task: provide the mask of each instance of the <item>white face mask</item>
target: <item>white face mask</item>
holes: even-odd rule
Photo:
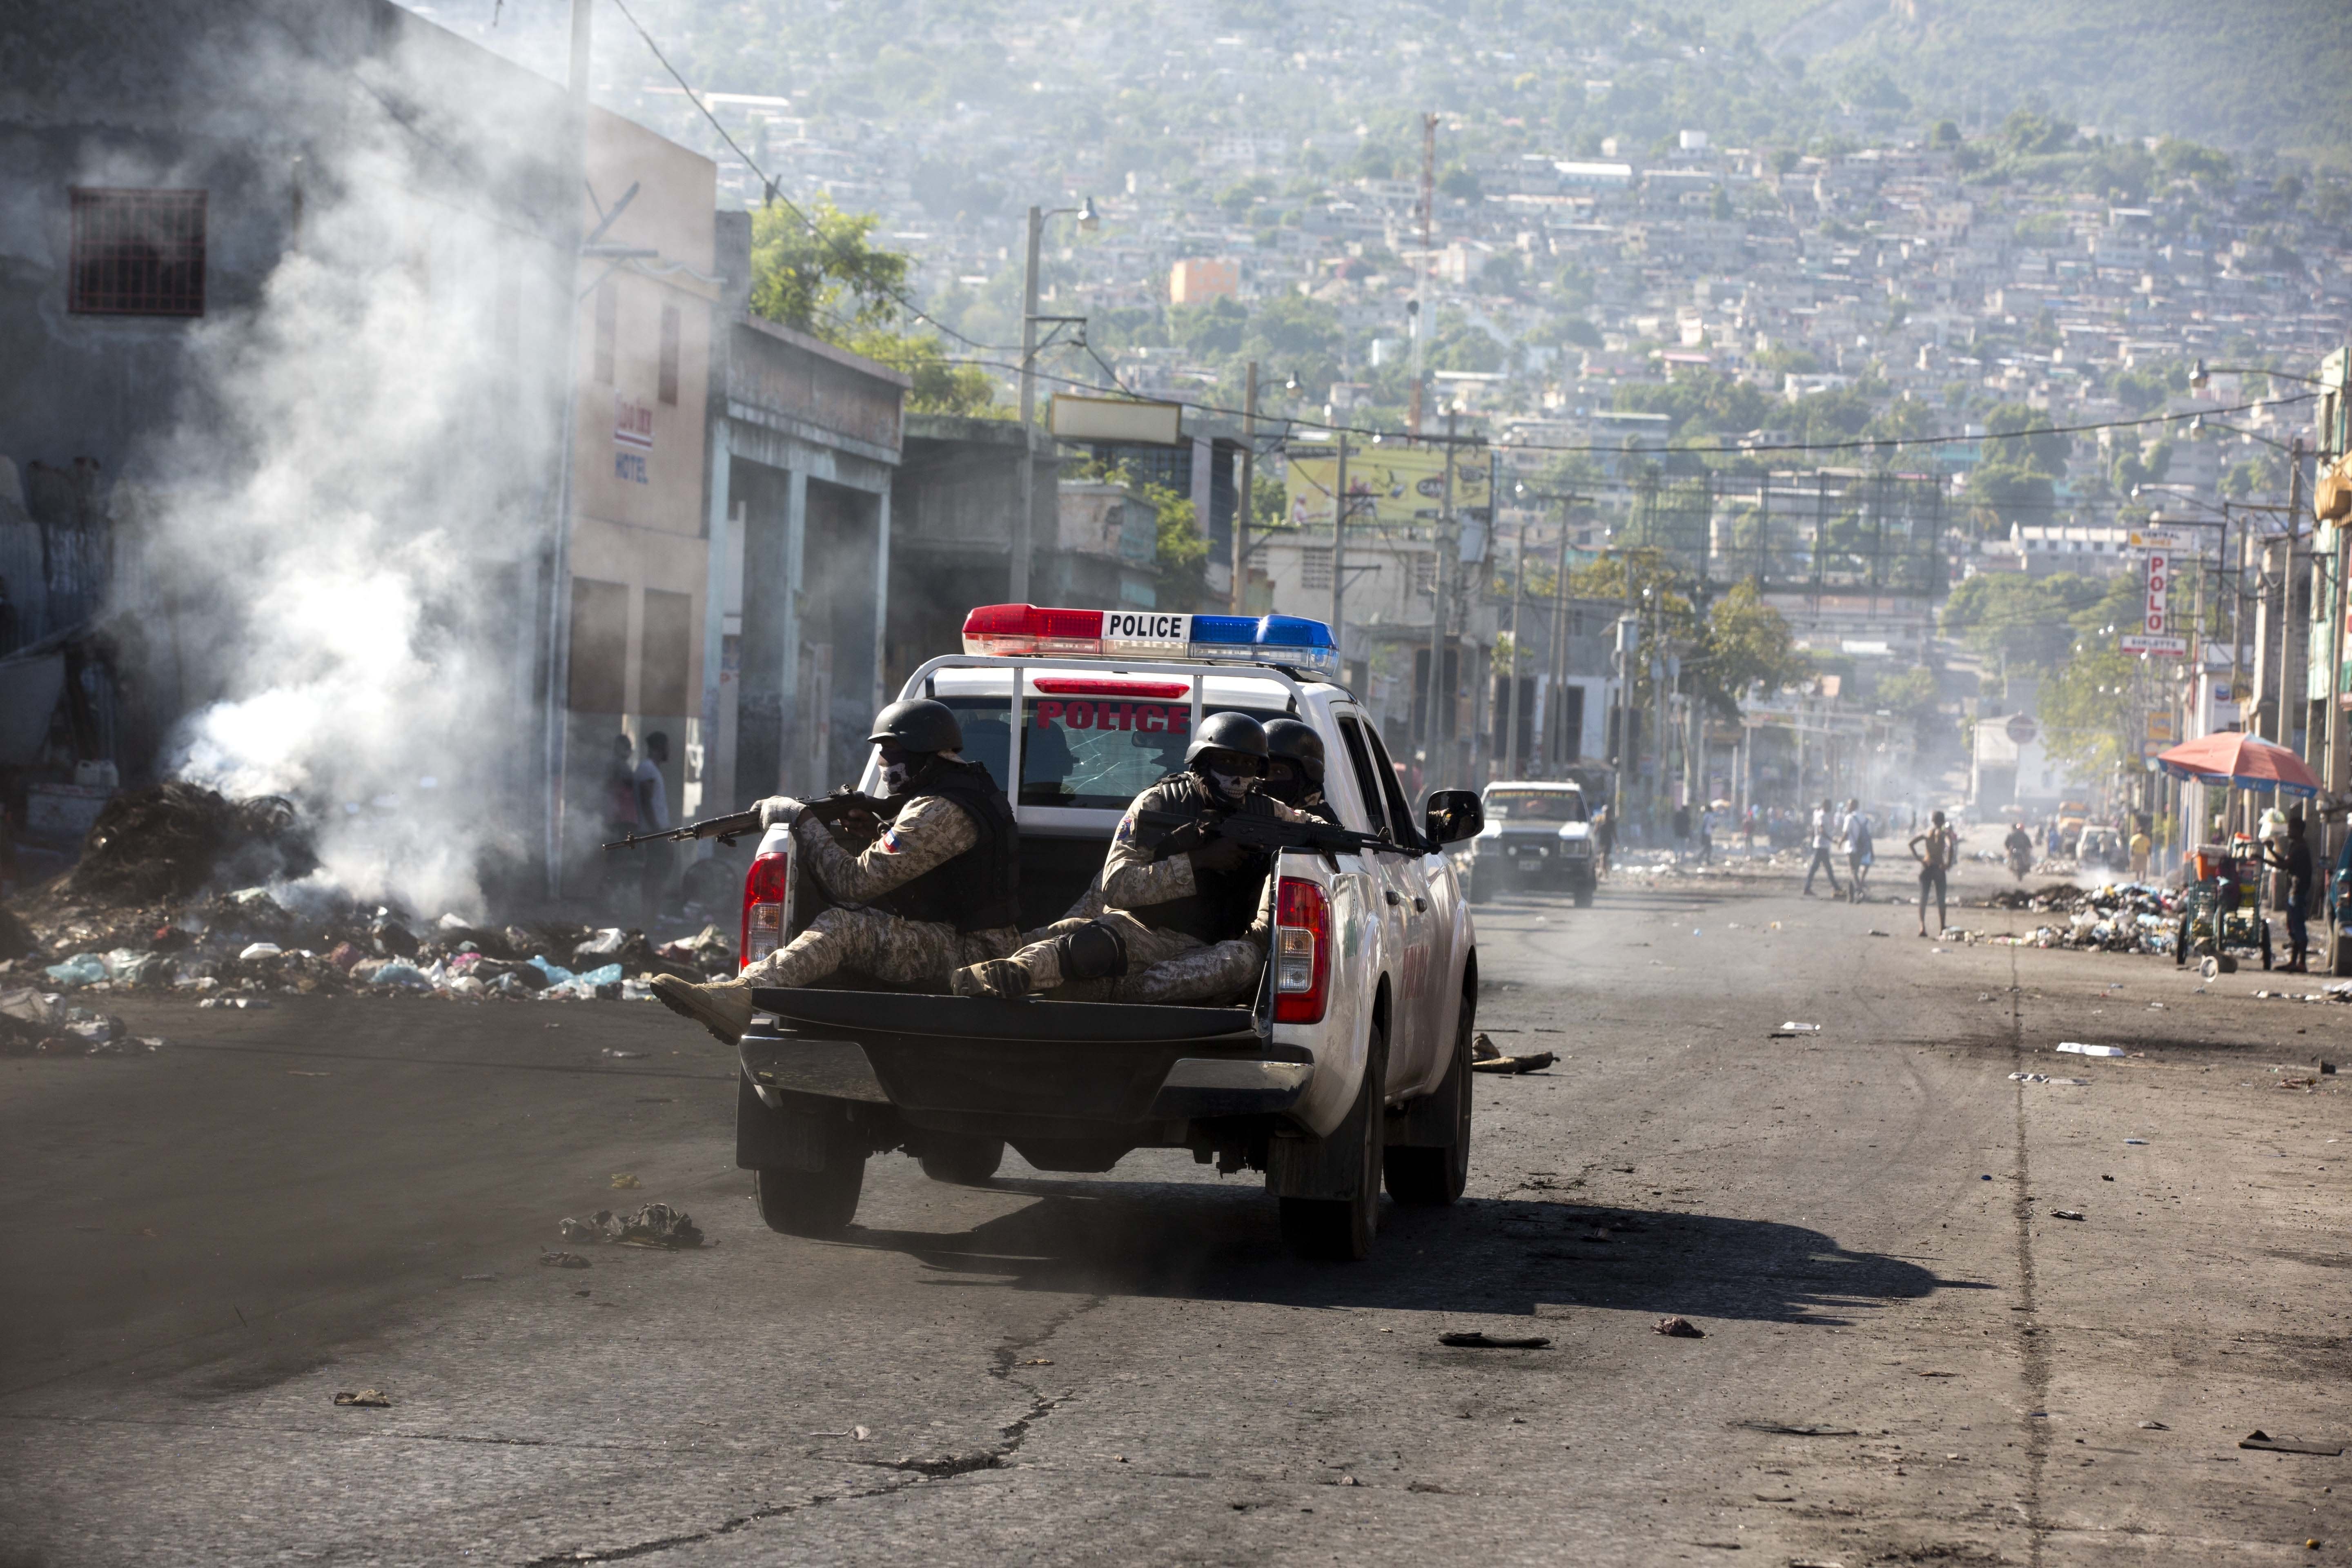
[[[913,773],[908,764],[885,763],[880,771],[880,779],[887,797],[903,794]]]
[[[1255,779],[1253,775],[1229,773],[1210,769],[1207,774],[1213,789],[1225,799],[1235,802],[1242,800]]]

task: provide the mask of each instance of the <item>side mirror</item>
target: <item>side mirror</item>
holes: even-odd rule
[[[1445,846],[1477,837],[1486,824],[1479,795],[1472,790],[1442,790],[1431,792],[1425,803],[1424,837],[1432,845]]]

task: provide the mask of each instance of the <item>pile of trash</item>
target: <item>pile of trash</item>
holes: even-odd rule
[[[275,797],[234,801],[202,787],[175,782],[118,795],[97,818],[74,870],[0,916],[0,989],[12,995],[173,990],[209,996],[370,991],[483,997],[650,999],[649,979],[664,973],[695,981],[733,970],[733,943],[714,926],[656,948],[641,931],[551,922],[493,925],[446,913],[429,922],[393,905],[359,902],[306,879],[319,864],[291,804]],[[42,1039],[72,1038],[41,1021],[11,1015],[9,1041],[37,1026]]]
[[[121,1018],[66,1003],[62,995],[30,986],[0,989],[0,1056],[66,1055],[78,1056],[128,1056],[152,1053],[164,1044],[159,1037],[132,1037]]]
[[[1979,940],[2047,949],[2072,949],[2169,956],[2175,944],[2180,910],[2180,892],[2147,883],[2105,883],[2086,890],[2072,883],[2050,883],[2036,890],[2005,889],[1986,900],[1989,908],[2064,916],[2064,921],[2041,924],[2031,934],[2003,938],[1969,933]]]

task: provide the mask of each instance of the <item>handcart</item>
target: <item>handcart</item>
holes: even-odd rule
[[[2223,972],[2236,967],[2228,952],[2232,946],[2258,952],[2263,970],[2273,968],[2272,934],[2263,907],[2262,866],[2250,842],[2244,846],[2201,845],[2191,858],[2192,879],[2185,886],[2176,941],[2176,966],[2184,966],[2192,952],[2212,956]]]

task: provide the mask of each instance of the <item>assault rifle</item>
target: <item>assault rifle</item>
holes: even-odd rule
[[[1174,829],[1155,848],[1162,858],[1189,850],[1212,838],[1223,837],[1259,852],[1275,853],[1286,848],[1314,849],[1336,854],[1374,851],[1418,855],[1418,849],[1407,849],[1382,837],[1351,831],[1315,816],[1294,822],[1277,814],[1271,797],[1254,792],[1245,796],[1240,807],[1229,813],[1205,812],[1199,814],[1148,810],[1134,814],[1139,825]]]
[[[761,811],[756,807],[746,811],[707,819],[661,832],[634,835],[601,846],[608,850],[630,847],[643,843],[714,839],[731,847],[737,836],[761,831]],[[879,820],[894,814],[890,804],[844,786],[827,795],[804,804],[802,814],[830,825],[861,815]]]

